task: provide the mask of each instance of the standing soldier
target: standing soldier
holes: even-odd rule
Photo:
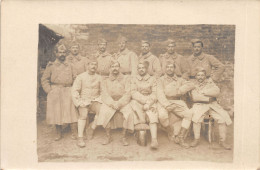
[[[211,77],[213,81],[218,82],[222,73],[224,72],[225,68],[223,64],[217,59],[214,56],[203,53],[203,43],[202,41],[198,39],[194,39],[193,41],[192,39],[193,53],[189,58],[188,60],[190,69],[190,78],[194,79],[196,74],[196,69],[197,67],[201,67],[205,69],[207,74],[206,76],[209,77]],[[213,66],[216,70],[213,71]]]
[[[71,43],[70,53],[71,53],[67,58],[68,62],[72,63],[73,68],[75,75],[74,80],[76,77],[76,76],[88,70],[86,69],[87,65],[87,58],[83,57],[79,54],[80,46],[78,43],[74,42]]]
[[[126,46],[127,42],[127,39],[124,37],[120,37],[118,41],[119,41],[119,52],[118,52],[114,54],[114,58],[120,63],[120,72],[125,75],[136,75],[137,69],[138,57],[134,52],[129,50]]]
[[[95,55],[94,57],[97,59],[98,63],[97,73],[101,75],[102,76],[108,77],[109,75],[110,61],[111,63],[112,57],[107,51],[106,53],[107,41],[104,39],[99,39],[98,42],[98,50],[99,50]]]
[[[70,124],[72,132],[72,138],[76,138],[75,137],[78,115],[77,111],[71,99],[71,86],[73,82],[73,71],[71,65],[65,61],[67,53],[66,47],[64,45],[60,45],[57,47],[56,45],[55,50],[56,60],[48,65],[45,70],[41,79],[42,86],[44,90],[47,94],[47,107],[46,120],[48,124],[52,124],[56,125],[56,134],[55,141],[62,139],[62,126],[60,125],[66,124]]]
[[[193,124],[194,136],[195,138],[191,145],[193,147],[197,146],[199,143],[200,135],[201,123],[206,115],[208,114],[219,123],[219,129],[220,145],[226,149],[232,149],[229,145],[225,143],[226,137],[226,126],[231,124],[232,122],[227,112],[217,103],[216,98],[219,94],[220,90],[211,79],[207,79],[206,76],[207,74],[205,69],[203,68],[197,68],[196,71],[195,89],[191,92],[192,99],[194,103],[192,108],[194,112],[194,114],[192,118]]]
[[[162,126],[165,127],[168,132],[168,136],[170,140],[174,140],[174,136],[172,126],[170,125],[169,118],[170,114],[175,114],[180,117],[184,119],[182,119],[181,129],[178,136],[175,138],[175,142],[179,144],[184,148],[188,148],[189,146],[188,144],[184,142],[184,137],[191,124],[192,112],[187,106],[183,100],[181,100],[181,96],[194,89],[194,85],[191,83],[179,77],[175,74],[175,65],[173,62],[169,62],[164,66],[166,66],[165,75],[161,77],[160,78],[157,83],[158,112],[159,116],[159,120]]]
[[[157,57],[150,52],[150,43],[147,41],[142,41],[142,52],[140,56],[139,57],[139,62],[142,62],[147,61],[149,64],[148,70],[148,74],[150,74],[150,76],[156,76],[154,77],[158,78],[160,77],[162,73],[160,61]]]
[[[168,42],[167,51],[165,54],[161,54],[159,58],[161,63],[162,69],[163,74],[166,74],[166,66],[168,62],[174,62],[176,67],[174,71],[177,76],[180,77],[181,77],[187,80],[189,77],[188,71],[189,71],[187,60],[181,55],[179,54],[175,51],[176,43],[174,40],[169,39]]]
[[[105,128],[106,132],[106,138],[103,143],[105,145],[109,143],[110,143],[111,139],[110,130],[111,127],[110,122],[115,113],[118,112],[122,113],[124,118],[123,123],[122,144],[127,147],[128,143],[126,139],[126,130],[130,130],[132,133],[134,130],[134,124],[133,111],[130,105],[131,94],[130,89],[130,77],[126,75],[121,74],[119,70],[120,70],[120,65],[118,61],[113,61],[111,62],[110,73],[109,78],[103,80],[102,85],[102,92],[101,96],[103,103],[101,107],[99,117],[97,121],[97,125],[101,125]]]
[[[149,63],[146,61],[138,64],[138,75],[132,78],[131,85],[131,91],[132,99],[131,104],[132,108],[136,114],[134,115],[135,121],[134,119],[136,125],[139,124],[143,124],[147,123],[147,118],[148,120],[152,139],[151,142],[151,148],[153,149],[157,149],[158,147],[157,134],[157,130],[158,116],[156,108],[156,78],[148,74]]]
[[[74,105],[78,108],[79,112],[78,127],[78,140],[77,145],[80,147],[85,147],[85,143],[83,137],[83,133],[85,128],[86,122],[86,120],[90,111],[95,113],[94,123],[93,123],[91,129],[95,129],[96,122],[98,114],[100,109],[101,101],[100,97],[101,85],[101,76],[96,74],[97,65],[98,63],[95,59],[91,59],[88,64],[88,68],[87,72],[81,73],[83,74],[78,75],[73,84],[72,91],[71,90],[72,95],[72,99],[74,103]]]

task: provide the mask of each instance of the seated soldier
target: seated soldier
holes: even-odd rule
[[[201,123],[206,115],[207,114],[209,114],[212,118],[218,122],[219,126],[219,137],[220,139],[219,144],[226,149],[232,149],[229,145],[225,143],[226,137],[226,125],[230,125],[232,122],[228,113],[217,103],[216,98],[219,94],[220,90],[216,84],[210,79],[206,79],[206,71],[204,68],[198,67],[196,70],[196,78],[194,83],[196,88],[191,92],[192,99],[194,104],[193,105],[192,109],[194,113],[192,118],[193,124],[194,136],[195,138],[191,145],[193,147],[197,146],[199,143],[200,135]]]
[[[149,122],[150,131],[152,139],[151,142],[151,147],[152,149],[156,149],[158,148],[157,135],[157,131],[158,115],[156,109],[156,78],[149,75],[148,72],[149,62],[145,61],[138,64],[137,69],[138,74],[134,77],[132,78],[131,85],[131,92],[132,98],[131,105],[135,113],[134,116],[134,121],[135,125],[140,124],[144,124]]]
[[[185,94],[191,90],[194,89],[194,85],[190,82],[187,81],[182,78],[178,77],[175,73],[175,63],[171,61],[166,64],[166,66],[165,75],[158,79],[157,86],[158,110],[159,120],[161,125],[167,129],[169,139],[172,141],[174,140],[174,136],[172,126],[169,121],[169,114],[175,114],[180,117],[182,118],[181,131],[180,129],[179,135],[175,138],[175,142],[179,144],[184,148],[188,148],[189,146],[188,144],[184,142],[184,137],[186,133],[188,128],[190,127],[192,115],[192,112],[187,106],[183,100],[181,100],[181,96]]]
[[[103,103],[100,109],[100,111],[99,116],[97,121],[97,125],[101,125],[105,128],[106,134],[106,138],[103,143],[105,145],[111,142],[112,139],[110,133],[111,126],[110,124],[111,120],[115,114],[117,112],[118,112],[122,113],[124,118],[123,122],[123,126],[122,143],[125,146],[129,145],[126,139],[126,130],[130,130],[132,133],[134,130],[134,124],[133,111],[129,103],[131,98],[130,87],[130,77],[126,76],[119,72],[120,68],[120,66],[119,62],[114,60],[115,61],[111,61],[110,72],[110,73],[109,77],[102,82],[102,87],[101,98]]]
[[[77,145],[80,147],[85,147],[85,143],[83,137],[83,133],[85,128],[86,122],[86,120],[90,111],[96,113],[94,121],[94,123],[97,119],[97,116],[99,112],[101,104],[100,94],[101,88],[101,76],[96,74],[97,67],[97,63],[96,59],[91,59],[88,64],[88,68],[87,66],[88,71],[80,74],[81,75],[78,75],[73,84],[72,89],[72,99],[74,103],[74,105],[78,108],[79,112],[78,127],[78,140]],[[95,127],[93,127],[91,128],[95,129]],[[95,124],[95,123],[92,125],[95,126]]]

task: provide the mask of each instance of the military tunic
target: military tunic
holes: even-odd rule
[[[176,67],[175,70],[175,74],[180,77],[183,77],[184,79],[188,79],[189,74],[189,70],[187,60],[181,55],[175,52],[173,53],[175,54],[170,54],[166,52],[165,54],[161,54],[160,57],[159,57],[162,69],[162,74],[165,74],[166,70],[167,63],[172,62],[174,62]]]
[[[150,76],[156,76],[154,77],[159,78],[161,76],[162,72],[160,61],[157,57],[150,52],[146,53],[148,54],[142,55],[142,53],[139,57],[139,62],[142,62],[147,61],[149,63],[148,72]]]
[[[197,67],[201,67],[205,69],[208,78],[210,76],[214,81],[218,81],[219,80],[222,73],[224,72],[225,68],[223,64],[217,59],[214,56],[203,53],[201,53],[201,55],[197,57],[196,57],[193,55],[192,55],[188,58],[188,62],[190,69],[190,75],[191,77],[195,77],[196,73],[196,69]],[[217,69],[215,70],[211,69],[214,67]]]
[[[58,59],[54,62],[49,64],[46,68],[41,79],[42,86],[44,90],[48,95],[47,96],[47,103],[46,120],[48,124],[52,124],[61,125],[65,123],[70,123],[77,122],[78,118],[78,114],[76,109],[74,105],[73,104],[71,97],[71,86],[73,82],[73,75],[74,75],[72,67],[69,63],[65,62],[63,63],[58,60]]]
[[[190,125],[192,116],[192,111],[187,107],[186,103],[182,100],[181,101],[181,96],[185,94],[194,88],[194,86],[192,83],[185,80],[175,75],[171,77],[167,75],[163,75],[158,81],[157,85],[158,111],[160,123],[166,128],[169,124],[169,114],[167,110],[166,111],[167,106],[173,105],[174,109],[172,113],[177,115],[182,118],[183,118],[182,123],[182,127],[188,129]]]
[[[108,77],[110,72],[109,73],[110,67],[110,65],[113,58],[111,57],[113,56],[106,52],[104,53],[97,52],[99,53],[97,53],[93,56],[97,59],[98,63],[97,73],[102,76],[104,76]]]
[[[120,64],[120,72],[124,74],[135,75],[137,74],[137,68],[138,60],[138,56],[133,52],[127,49],[124,50],[124,51],[116,53],[114,56],[114,57]]]
[[[128,129],[132,131],[134,130],[134,124],[133,111],[129,103],[131,98],[130,87],[130,80],[128,76],[124,76],[124,75],[120,73],[119,75],[115,77],[111,73],[108,79],[102,81],[102,92],[101,96],[103,103],[101,107],[99,117],[97,121],[97,125],[101,125],[105,128],[111,120],[117,111],[118,112],[122,113],[124,117],[123,125],[124,129]],[[119,107],[119,110],[114,110],[116,109],[112,108],[112,104],[114,103],[117,102]]]
[[[137,124],[142,123],[146,123],[147,121],[146,117],[148,117],[150,123],[158,123],[158,114],[156,110],[156,104],[157,100],[156,95],[156,86],[157,86],[156,82],[156,78],[147,74],[143,77],[139,75],[138,75],[132,78],[131,83],[131,94],[132,98],[131,103],[132,108],[135,112],[134,117],[134,123]],[[149,104],[151,106],[149,110],[148,111],[144,111],[144,106],[145,104]]]
[[[75,80],[76,76],[86,71],[87,71],[87,69],[88,59],[79,55],[75,56],[71,55],[68,56],[68,60],[71,64],[72,63],[73,70],[75,74],[74,78]]]
[[[192,100],[194,103],[192,109],[194,113],[192,119],[193,122],[198,123],[202,122],[207,112],[208,114],[208,111],[210,115],[220,123],[225,123],[229,126],[232,122],[229,115],[217,102],[214,98],[215,98],[219,95],[220,91],[220,90],[216,84],[210,79],[206,79],[203,83],[199,83],[198,81],[194,81],[195,86],[196,88],[191,92]]]

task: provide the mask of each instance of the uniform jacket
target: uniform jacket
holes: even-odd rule
[[[97,52],[95,55],[96,59],[97,59],[98,63],[97,73],[101,75],[102,76],[109,76],[109,71],[112,58],[112,55],[106,52],[104,53]]]
[[[139,62],[148,61],[149,63],[148,72],[150,75],[151,76],[156,76],[154,77],[159,78],[161,76],[162,72],[160,61],[157,57],[150,52],[144,55],[141,54],[139,57]]]
[[[189,65],[190,69],[190,76],[195,76],[196,74],[196,69],[197,67],[201,67],[205,69],[207,74],[207,76],[211,76],[211,77],[214,81],[218,81],[219,80],[222,73],[224,72],[225,68],[223,64],[217,59],[214,56],[203,53],[201,53],[201,55],[197,57],[196,57],[193,55],[190,56],[188,60]],[[215,67],[216,69],[213,73],[212,67]]]
[[[162,73],[165,74],[166,69],[166,65],[169,61],[174,62],[175,62],[175,66],[176,66],[175,70],[175,74],[180,77],[183,77],[184,79],[188,79],[189,73],[189,69],[187,61],[183,56],[175,52],[174,54],[170,54],[166,52],[165,54],[161,54],[160,57],[159,57],[162,69]]]
[[[72,99],[76,107],[77,107],[81,104],[89,105],[92,101],[97,101],[101,103],[101,97],[100,99],[101,89],[101,80],[102,80],[101,76],[96,74],[92,75],[91,75],[87,72],[81,73],[83,74],[78,75],[73,84],[71,94],[72,92]]]
[[[124,74],[128,74],[135,75],[137,74],[137,72],[138,56],[133,52],[127,49],[125,49],[125,50],[121,52],[115,53],[113,57],[120,63],[120,72]]]
[[[160,78],[157,82],[157,97],[160,104],[165,108],[173,103],[175,103],[181,105],[186,105],[184,102],[179,99],[173,99],[175,98],[179,98],[194,88],[194,87],[193,83],[190,82],[185,80],[182,78],[178,77],[175,75],[172,77],[169,76],[165,74],[164,76],[160,77]]]
[[[87,71],[87,69],[88,59],[85,57],[80,56],[82,55],[73,56],[71,53],[67,58],[70,63],[72,64],[73,70],[75,74],[74,78],[75,80],[76,76],[86,71]]]
[[[194,112],[194,114],[192,120],[193,121],[196,123],[197,123],[203,114],[207,112],[211,109],[213,110],[222,116],[225,120],[227,125],[230,125],[232,122],[229,115],[217,102],[218,101],[213,101],[209,100],[212,98],[216,98],[220,93],[220,90],[216,84],[210,79],[206,79],[202,84],[195,80],[194,83],[194,84],[196,88],[191,92],[192,99],[194,103],[192,108]]]

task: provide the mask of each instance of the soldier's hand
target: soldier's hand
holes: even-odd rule
[[[143,108],[145,111],[149,110],[150,107],[149,104],[145,104]]]

